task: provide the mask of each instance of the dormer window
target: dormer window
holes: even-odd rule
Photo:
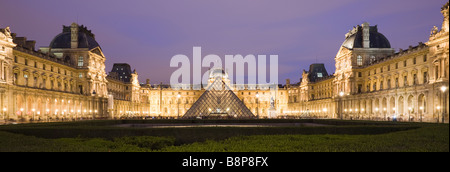
[[[375,56],[371,56],[370,59],[371,64],[372,63],[376,60]]]
[[[358,55],[357,58],[357,64],[358,66],[362,66],[363,64],[363,60],[362,56]]]
[[[321,73],[317,73],[317,77],[322,78],[323,76],[323,74]]]
[[[78,61],[78,67],[82,67],[84,64],[84,60],[83,56],[79,56]]]

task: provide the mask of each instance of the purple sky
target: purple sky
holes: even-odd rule
[[[113,63],[128,63],[138,71],[141,83],[148,77],[153,85],[160,82],[169,83],[170,74],[177,69],[169,67],[170,59],[177,54],[184,54],[192,58],[192,46],[201,46],[203,57],[208,54],[215,54],[223,57],[230,54],[279,55],[279,82],[283,84],[288,77],[292,82],[298,82],[302,69],[308,69],[311,63],[324,63],[329,73],[335,73],[334,58],[344,39],[344,35],[354,26],[359,25],[366,21],[373,25],[378,25],[379,31],[385,35],[396,50],[427,41],[431,29],[434,25],[441,27],[443,19],[440,10],[447,0],[276,0],[126,0],[39,0],[2,0],[0,14],[0,29],[10,25],[12,33],[37,41],[37,48],[47,46],[54,37],[62,31],[62,25],[70,25],[73,21],[86,26],[93,31],[106,57],[106,72],[110,71]]]

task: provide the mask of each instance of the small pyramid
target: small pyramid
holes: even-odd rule
[[[208,119],[252,119],[256,117],[253,114],[244,104],[225,83],[219,76],[215,80],[206,90],[200,97],[186,113],[183,117],[185,119],[193,119],[197,118]]]

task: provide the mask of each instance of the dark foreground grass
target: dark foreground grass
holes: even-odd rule
[[[73,123],[30,124],[6,126],[0,126],[0,151],[50,152],[54,151],[61,152],[149,152],[153,151],[184,152],[295,152],[303,151],[310,152],[333,152],[372,151],[370,152],[388,151],[401,152],[408,151],[449,152],[449,126],[432,124],[409,124],[366,122],[354,122],[330,120],[324,120],[315,122],[335,125],[324,127],[280,127],[272,128],[268,127],[246,128],[225,127],[209,128],[168,128],[164,129],[132,128],[126,128],[112,127],[111,124],[126,123],[131,121],[97,121]]]
[[[208,141],[199,143],[195,143],[181,146],[172,146],[164,148],[162,151],[187,152],[449,152],[449,126],[439,126],[437,127],[425,127],[406,131],[402,131],[384,134],[374,135],[331,135],[327,134],[323,135],[269,135],[247,136],[235,137],[222,141]]]

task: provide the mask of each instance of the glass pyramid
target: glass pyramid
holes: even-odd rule
[[[225,83],[220,77],[216,77],[214,81],[206,90],[187,112],[183,117],[185,119],[242,119],[252,119],[256,117],[253,114]]]

